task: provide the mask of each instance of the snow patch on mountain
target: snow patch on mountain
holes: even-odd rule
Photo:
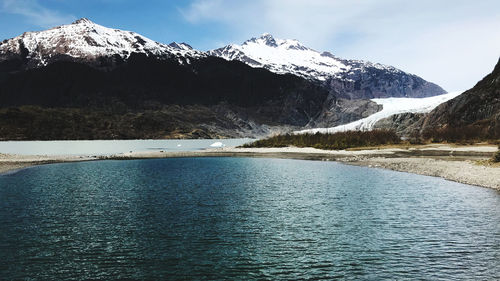
[[[317,128],[304,130],[293,132],[297,134],[303,134],[308,133],[312,134],[317,133],[332,133],[346,131],[367,130],[371,130],[376,123],[382,119],[386,118],[395,114],[408,113],[427,113],[431,111],[439,105],[460,95],[463,92],[453,92],[447,94],[424,98],[390,98],[370,99],[378,104],[383,106],[382,110],[365,118],[344,125],[328,128]]]

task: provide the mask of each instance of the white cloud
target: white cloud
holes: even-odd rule
[[[180,12],[190,24],[201,25],[212,23],[221,24],[231,32],[229,38],[215,38],[215,41],[225,41],[229,43],[237,43],[265,32],[269,32],[280,38],[294,38],[317,50],[327,50],[342,57],[365,59],[396,66],[439,84],[448,90],[462,90],[472,87],[481,77],[490,72],[500,55],[500,0],[444,0],[440,1],[430,0],[411,1],[389,0],[256,0],[249,1],[218,0],[195,0]]]
[[[37,25],[41,27],[47,28],[52,27],[59,25],[68,23],[74,21],[75,17],[72,15],[65,15],[53,10],[44,7],[35,0],[0,0],[0,11],[7,13],[15,14],[23,16],[32,24]]]

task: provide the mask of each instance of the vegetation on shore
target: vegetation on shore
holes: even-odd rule
[[[443,143],[470,144],[482,142],[487,142],[493,144],[499,144],[499,151],[500,149],[500,140],[498,136],[498,130],[481,127],[468,126],[464,128],[442,128],[424,131],[422,134],[415,134],[404,141],[392,130],[379,129],[370,131],[350,131],[333,133],[327,134],[323,133],[307,134],[286,134],[278,135],[243,145],[243,147],[251,148],[270,147],[285,147],[289,146],[302,147],[312,147],[320,149],[335,150],[339,150],[352,148],[375,147],[384,145],[413,144]],[[493,156],[492,162],[500,162],[500,151]]]
[[[314,134],[288,134],[278,135],[268,138],[255,141],[255,142],[243,145],[243,147],[253,148],[264,147],[284,147],[288,146],[305,147],[312,147],[320,149],[337,150],[358,147],[363,147],[401,143],[401,139],[394,131],[386,130],[375,130],[371,131],[350,131],[327,134],[318,133]]]

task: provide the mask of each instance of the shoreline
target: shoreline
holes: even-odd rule
[[[99,160],[99,158],[94,156],[66,155],[55,155],[51,156],[45,155],[30,155],[8,154],[4,154],[0,153],[0,175],[11,173],[20,170],[30,167],[39,165],[59,163],[74,162],[92,161]]]
[[[429,176],[439,177],[456,182],[500,190],[500,164],[492,164],[487,161],[497,150],[497,146],[489,145],[467,145],[466,146],[439,144],[419,145],[404,147],[385,147],[365,149],[332,151],[309,148],[286,147],[282,148],[244,148],[226,147],[195,151],[175,152],[161,151],[131,152],[106,156],[43,156],[0,154],[0,175],[33,166],[54,163],[74,162],[104,160],[121,160],[193,157],[245,157],[278,158],[325,161],[336,161],[344,164],[387,169],[397,171]]]

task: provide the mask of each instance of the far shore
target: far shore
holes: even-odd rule
[[[427,145],[385,147],[350,150],[323,150],[312,148],[285,147],[281,148],[242,148],[228,147],[195,151],[177,152],[162,151],[132,152],[99,157],[93,156],[43,156],[0,154],[0,174],[36,165],[66,162],[103,160],[119,160],[186,157],[256,157],[332,161],[337,161],[346,164],[386,169],[423,175],[439,177],[449,180],[471,185],[486,187],[500,190],[500,164],[488,161],[498,149],[495,145],[459,145],[431,144]]]

